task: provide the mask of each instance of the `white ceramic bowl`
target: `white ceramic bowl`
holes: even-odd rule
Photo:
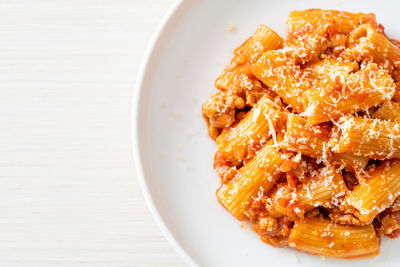
[[[242,230],[241,224],[220,206],[215,196],[215,191],[219,184],[219,179],[212,168],[212,161],[215,145],[207,135],[205,123],[201,116],[201,103],[215,91],[213,84],[215,79],[232,57],[232,51],[256,30],[257,25],[264,24],[277,31],[281,36],[285,36],[285,24],[289,11],[313,8],[335,9],[376,13],[378,19],[385,27],[390,36],[400,38],[400,23],[398,23],[400,3],[395,1],[352,0],[342,1],[304,0],[281,1],[263,0],[185,0],[176,2],[159,27],[144,58],[138,77],[133,106],[133,144],[137,173],[146,199],[150,209],[161,229],[173,246],[189,264],[204,266],[268,266],[272,264],[280,266],[352,266],[356,265],[371,266],[400,266],[400,258],[400,240],[383,239],[380,256],[372,259],[350,260],[324,259],[297,252],[288,248],[280,249],[272,247],[260,241],[259,237],[247,226]],[[232,31],[226,30],[230,24],[236,28]]]

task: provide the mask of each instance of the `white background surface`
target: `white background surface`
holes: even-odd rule
[[[130,116],[133,87],[140,60],[151,35],[161,18],[173,1],[169,0],[138,1],[130,0],[0,0],[0,231],[0,266],[185,266],[161,234],[148,211],[136,180],[132,159],[130,136]]]

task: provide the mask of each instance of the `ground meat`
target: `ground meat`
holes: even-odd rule
[[[251,160],[251,159],[255,157],[258,151],[262,148],[265,143],[266,142],[261,141],[259,142],[252,143],[254,142],[252,142],[248,144],[247,149],[247,154],[244,160],[243,159],[244,163],[245,164]]]
[[[227,89],[219,90],[203,103],[202,109],[202,113],[208,125],[210,137],[214,139],[220,134],[222,129],[230,126],[237,121],[237,117],[243,117],[243,114],[236,116],[237,113],[242,113],[245,108],[253,107],[263,95],[268,94],[272,96],[276,96],[276,94],[269,90],[249,72],[246,68],[242,68],[244,72],[240,72],[234,75],[234,78]]]
[[[332,35],[328,42],[328,47],[332,49],[332,53],[336,56],[337,56],[342,52],[345,50],[347,41],[347,35],[343,34],[335,34],[333,35]]]
[[[220,128],[224,128],[229,126],[235,122],[236,109],[242,109],[245,107],[245,103],[243,99],[237,95],[231,94],[228,92],[218,91],[202,104],[202,110],[203,116],[208,123],[210,127]]]
[[[254,197],[250,204],[249,208],[246,210],[245,214],[249,221],[253,224],[257,222],[260,217],[268,216],[269,214],[267,208],[266,210],[266,205],[268,201],[268,197],[264,195],[264,191],[259,191],[258,195]]]
[[[356,217],[352,214],[348,214],[344,212],[337,208],[333,208],[329,213],[329,216],[333,223],[334,222],[339,224],[350,225],[363,225],[363,223]]]
[[[217,151],[214,156],[214,168],[218,175],[220,176],[221,180],[221,184],[224,184],[231,180],[236,174],[238,169],[234,166],[232,166],[227,162],[225,160],[222,156],[219,151]]]
[[[395,238],[399,236],[400,232],[400,212],[395,212],[384,216],[381,220],[381,221],[383,232],[385,235],[391,238]]]
[[[288,217],[284,216],[277,218],[270,217],[260,217],[255,225],[255,231],[261,236],[261,240],[273,246],[278,247],[283,247],[286,245],[288,236],[290,235],[293,223]]]
[[[277,218],[269,217],[263,217],[259,219],[257,223],[257,227],[259,231],[270,232],[277,232],[278,228],[278,225]]]
[[[304,208],[299,201],[298,196],[296,192],[296,181],[293,176],[289,179],[292,180],[291,184],[287,183],[284,183],[277,186],[277,189],[272,198],[274,208],[283,214],[286,214],[290,219],[295,220],[300,220],[304,218],[304,212],[305,212]]]
[[[239,112],[237,112],[236,115],[236,121],[240,121],[241,120],[246,116],[247,112],[243,111]]]
[[[374,222],[374,225],[378,235],[385,235],[391,238],[395,238],[399,236],[400,234],[400,197],[398,197],[390,207],[377,216]]]
[[[241,87],[245,96],[245,100],[246,104],[247,107],[251,107],[255,105],[261,97],[267,94],[271,95],[274,99],[276,96],[276,94],[269,90],[259,81],[254,79],[253,81],[252,79],[252,86],[251,90],[246,90],[249,89],[245,87]]]

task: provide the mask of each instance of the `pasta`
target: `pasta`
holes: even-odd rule
[[[320,84],[303,94],[303,104],[307,107],[303,115],[308,117],[310,124],[316,124],[332,120],[336,120],[344,115],[349,114],[378,105],[389,100],[393,97],[395,90],[395,85],[391,77],[386,71],[381,69],[376,64],[372,63],[354,73],[347,76],[341,81],[334,83],[328,80],[322,80]]]
[[[355,61],[351,61],[339,60],[333,57],[326,57],[320,61],[311,63],[306,65],[304,69],[309,72],[310,72],[312,76],[317,78],[321,80],[322,79],[328,79],[332,82],[353,72],[359,70],[359,64]]]
[[[288,24],[288,30],[289,34],[293,34],[302,29],[308,24],[325,26],[331,23],[336,23],[338,33],[347,34],[349,33],[361,24],[369,24],[375,27],[377,26],[376,19],[374,14],[354,13],[333,10],[329,10],[311,9],[312,10],[298,11],[291,11],[289,15]]]
[[[351,117],[344,117],[339,121],[339,125],[335,127],[336,131],[330,140],[330,146],[334,152],[363,156],[373,159],[380,159],[380,160],[396,158],[400,158],[400,122],[393,122],[384,120],[363,118],[350,116]]]
[[[286,42],[287,46],[285,47],[292,59],[301,64],[308,62],[317,60],[325,50],[333,46],[334,49],[338,49],[346,43],[346,38],[342,38],[359,25],[364,23],[372,25],[376,27],[375,15],[369,14],[343,12],[331,10],[325,11],[314,9],[315,10],[297,11],[290,12],[288,22],[288,33]],[[340,46],[335,42],[341,39]]]
[[[259,58],[263,52],[272,49],[276,49],[281,47],[283,41],[281,37],[266,26],[260,25],[255,33],[239,47],[235,51],[235,55],[230,64],[216,80],[215,85],[219,90],[209,99],[203,103],[202,110],[202,114],[206,121],[208,126],[208,131],[211,138],[216,139],[223,129],[232,125],[239,116],[241,110],[247,107],[253,107],[260,98],[268,92],[264,85],[255,79],[250,69],[251,64]]]
[[[376,256],[379,252],[379,242],[372,225],[370,224],[366,226],[350,226],[331,223],[329,220],[317,218],[306,218],[305,220],[296,222],[294,226],[288,241],[290,247],[309,253],[316,255],[342,258],[346,259],[370,257]]]
[[[283,140],[279,143],[280,148],[301,153],[304,155],[315,158],[321,158],[325,161],[329,161],[343,166],[349,170],[360,169],[364,169],[368,162],[367,158],[360,156],[332,153],[329,148],[328,144],[330,133],[330,127],[324,127],[308,125],[306,119],[297,115],[290,114],[288,118],[286,133]]]
[[[220,89],[226,90],[233,84],[235,80],[240,78],[240,75],[248,76],[250,72],[246,72],[248,68],[246,68],[249,63],[253,63],[261,56],[263,52],[280,48],[282,45],[283,41],[281,37],[273,31],[264,25],[260,25],[255,33],[245,42],[239,47],[235,51],[235,55],[230,64],[216,81],[215,86]]]
[[[277,190],[272,196],[272,200],[274,211],[284,215],[295,221],[300,218],[303,219],[305,213],[321,206],[328,208],[333,207],[338,201],[342,201],[347,190],[341,171],[331,165],[327,165],[327,166],[309,173],[301,184],[295,185],[288,183],[284,183],[278,186]]]
[[[215,194],[221,205],[237,219],[249,221],[262,241],[277,247],[289,247],[315,255],[347,259],[371,257],[379,254],[380,237],[385,236],[392,238],[400,236],[400,43],[387,37],[382,26],[377,22],[374,14],[354,13],[331,10],[312,9],[301,11],[291,11],[287,22],[288,32],[285,40],[268,27],[261,25],[253,35],[234,51],[233,59],[216,81],[217,92],[204,102],[202,109],[203,116],[206,120],[210,137],[216,141],[217,150],[214,159],[214,167],[221,179],[221,185]]]
[[[396,102],[392,101],[390,101],[383,103],[379,108],[379,109],[373,113],[372,118],[377,118],[377,119],[394,121],[400,119],[400,104]]]
[[[389,63],[393,65],[400,57],[400,48],[395,45],[387,39],[384,35],[368,24],[363,24],[351,32],[349,39],[350,47],[343,53],[343,58],[349,58],[361,60],[372,60],[377,63],[385,64]]]
[[[270,141],[250,162],[240,169],[235,178],[222,186],[217,192],[217,196],[221,204],[233,215],[240,220],[245,220],[244,213],[252,198],[259,190],[268,191],[274,184],[280,173],[279,169],[285,160],[288,160],[288,155],[282,154],[280,153],[273,147]]]
[[[339,201],[338,199],[342,198],[347,192],[347,188],[342,175],[341,171],[330,165],[328,165],[319,171],[308,181],[303,183],[298,193],[299,201],[306,210],[311,210],[316,207],[320,206],[325,207],[332,207],[334,201]]]
[[[282,118],[285,113],[280,104],[265,96],[264,96],[247,115],[244,119],[243,119],[235,126],[228,129],[219,136],[216,141],[217,145],[219,151],[225,159],[235,165],[239,165],[248,155],[249,146],[256,144],[257,145],[261,146],[272,137],[276,138],[276,131],[281,129],[284,125],[285,120]]]
[[[265,53],[260,58],[252,67],[252,71],[255,76],[275,92],[288,104],[296,111],[299,112],[303,111],[303,107],[301,101],[301,94],[308,89],[312,82],[311,77],[301,70],[300,67],[289,63],[283,50],[273,50]]]
[[[395,159],[397,160],[386,161],[377,167],[370,170],[363,175],[368,176],[364,179],[358,179],[361,181],[351,193],[347,195],[345,202],[346,202],[345,206],[349,208],[361,221],[369,223],[374,219],[376,215],[391,205],[400,194],[400,159]]]

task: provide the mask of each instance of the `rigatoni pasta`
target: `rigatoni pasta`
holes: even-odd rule
[[[344,115],[354,113],[375,106],[377,106],[386,101],[388,101],[393,97],[395,90],[395,85],[392,78],[386,71],[381,69],[375,64],[371,63],[360,70],[343,78],[343,81],[338,80],[334,83],[327,79],[323,80],[313,88],[303,94],[303,105],[307,107],[304,114],[308,119],[311,124],[317,124],[333,120],[337,120]]]
[[[217,197],[221,204],[233,215],[240,220],[245,219],[244,213],[250,204],[252,197],[256,195],[259,190],[267,191],[272,188],[281,172],[280,168],[284,161],[290,159],[288,154],[283,154],[274,148],[273,143],[270,142],[264,146],[252,160],[239,170],[236,176],[230,181],[222,186],[217,192]]]
[[[301,70],[299,66],[290,63],[284,50],[272,50],[263,54],[259,59],[252,67],[252,71],[255,76],[277,94],[292,108],[297,112],[303,112],[303,106],[301,101],[301,97],[304,91],[308,89],[312,83],[312,79],[308,73]]]
[[[235,165],[241,164],[248,156],[249,146],[253,146],[256,145],[260,147],[271,138],[276,139],[277,131],[280,131],[285,125],[285,111],[281,106],[280,102],[269,98],[268,96],[264,96],[245,117],[236,125],[226,130],[217,138],[216,143],[219,151],[225,159]]]
[[[367,223],[371,223],[377,214],[378,214],[391,205],[400,194],[400,159],[395,159],[397,160],[386,161],[377,167],[373,168],[365,173],[357,174],[367,176],[363,179],[358,179],[361,181],[350,194],[348,194],[345,200],[345,207],[355,214],[360,220]]]
[[[320,27],[328,26],[333,23],[337,24],[337,29],[338,33],[345,34],[349,33],[356,28],[361,24],[368,24],[374,26],[376,29],[377,25],[375,15],[371,13],[367,14],[363,13],[353,13],[342,11],[333,10],[329,10],[311,9],[312,10],[296,11],[290,11],[287,24],[288,24],[288,34],[294,34],[302,29],[309,24],[315,27],[322,26]]]
[[[394,239],[400,234],[400,43],[387,37],[382,26],[377,22],[374,14],[354,13],[341,11],[312,9],[303,11],[292,11],[287,22],[288,34],[285,40],[268,27],[261,25],[253,35],[234,51],[234,58],[214,84],[219,90],[203,104],[202,110],[208,126],[210,136],[216,141],[217,149],[214,159],[214,167],[221,179],[221,185],[216,194],[221,205],[239,220],[246,220],[253,224],[262,241],[277,247],[288,246],[298,250],[316,255],[348,259],[370,257],[378,255],[380,237],[384,235]]]
[[[354,226],[342,225],[333,223],[326,219],[316,218],[306,218],[305,220],[296,222],[293,228],[288,241],[289,246],[301,251],[316,255],[348,259],[371,257],[375,256],[379,254],[379,240],[375,233],[374,227],[370,224],[365,226]]]
[[[327,166],[317,171],[317,174],[311,177],[309,181],[302,183],[302,184],[298,192],[299,201],[304,208],[307,211],[319,206],[329,208],[339,201],[344,198],[348,191],[348,189],[344,181],[342,173],[339,169],[331,165],[327,165]]]
[[[329,143],[331,149],[335,152],[367,157],[367,158],[383,160],[387,159],[400,158],[400,122],[394,122],[385,120],[373,119],[350,116],[341,118],[337,126],[333,127],[335,131]]]
[[[231,85],[242,76],[247,76],[251,75],[247,68],[248,64],[254,63],[262,54],[264,52],[270,50],[274,50],[282,47],[283,41],[281,37],[265,25],[260,25],[255,33],[246,41],[242,45],[236,49],[234,53],[235,55],[231,61],[230,65],[227,67],[221,75],[215,82],[216,87],[222,90],[228,90]]]
[[[380,31],[373,27],[369,24],[362,24],[351,32],[349,38],[349,48],[343,53],[342,58],[350,58],[359,60],[371,60],[379,64],[385,64],[389,63],[393,65],[397,61],[400,59],[400,48],[395,45],[384,36]]]
[[[359,66],[357,62],[353,60],[342,60],[335,57],[330,56],[325,58],[320,61],[312,62],[304,66],[304,70],[311,73],[312,76],[320,80],[323,79],[327,79],[334,83],[336,79],[342,79],[351,73],[359,70]]]
[[[303,219],[306,212],[311,211],[319,207],[331,208],[335,205],[343,200],[348,190],[344,181],[341,171],[337,168],[331,165],[326,166],[303,175],[304,179],[301,183],[295,185],[290,182],[279,184],[271,196],[271,203],[273,203],[273,209],[269,210],[268,214],[281,214],[295,221]]]
[[[279,144],[279,147],[290,151],[299,152],[307,156],[327,162],[328,161],[337,164],[342,165],[349,170],[353,171],[357,169],[364,169],[368,163],[368,159],[361,156],[333,153],[328,146],[328,142],[330,138],[330,126],[308,125],[306,118],[293,114],[289,114],[288,116],[286,132],[283,139]]]
[[[395,121],[400,119],[400,104],[396,102],[392,101],[388,101],[384,103],[378,108],[378,110],[373,113],[372,118],[378,118],[376,119],[386,120]]]

